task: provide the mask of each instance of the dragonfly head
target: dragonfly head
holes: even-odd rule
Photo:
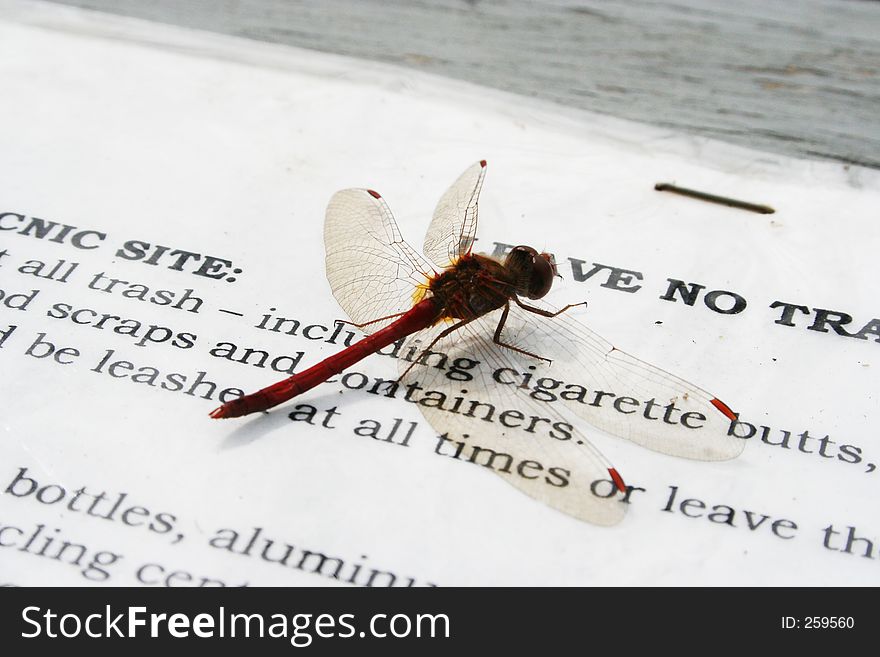
[[[553,279],[557,274],[556,264],[552,254],[544,253],[538,253],[534,248],[527,246],[517,246],[510,251],[505,260],[505,266],[515,275],[517,293],[530,299],[538,299],[544,297],[549,291],[552,285]]]

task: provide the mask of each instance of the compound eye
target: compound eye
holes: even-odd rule
[[[533,258],[529,288],[527,296],[531,299],[539,299],[545,296],[551,288],[553,280],[556,274],[556,268],[552,258],[544,254],[538,254],[536,253]]]
[[[510,270],[515,273],[517,280],[517,293],[532,299],[540,299],[550,291],[553,279],[556,274],[556,266],[551,254],[540,254],[532,247],[521,245],[513,248],[508,254],[505,263]]]
[[[557,266],[554,255],[551,253],[541,253],[540,257],[546,260],[551,266],[554,277],[561,277],[558,272]]]

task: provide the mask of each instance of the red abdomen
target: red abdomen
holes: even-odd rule
[[[311,367],[284,380],[254,393],[226,403],[209,414],[213,418],[230,418],[268,409],[307,391],[358,362],[367,356],[404,337],[429,326],[440,316],[442,309],[432,297],[422,300],[393,323],[366,337],[340,352]]]

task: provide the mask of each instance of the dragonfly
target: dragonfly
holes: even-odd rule
[[[554,256],[524,245],[512,248],[501,260],[473,252],[478,220],[478,202],[487,167],[484,159],[469,167],[446,191],[437,204],[424,241],[424,257],[404,240],[384,198],[372,189],[345,189],[334,194],[327,207],[324,229],[326,274],[332,293],[349,318],[367,336],[317,364],[275,384],[223,404],[209,415],[214,418],[232,418],[266,410],[304,393],[378,351],[395,344],[400,378],[386,381],[383,393],[415,403],[437,434],[435,453],[491,470],[528,495],[573,517],[600,525],[612,525],[624,518],[629,490],[617,469],[596,449],[580,419],[599,430],[666,454],[706,461],[731,459],[741,454],[744,442],[728,430],[738,417],[723,401],[697,386],[622,351],[573,317],[574,303],[557,310],[544,300],[558,274]]]

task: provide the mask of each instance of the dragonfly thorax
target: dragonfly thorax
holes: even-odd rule
[[[535,249],[525,246],[517,246],[509,253],[503,263],[483,255],[469,254],[462,257],[452,266],[444,271],[431,282],[430,290],[438,306],[444,309],[443,316],[464,319],[477,317],[502,307],[517,294],[534,300],[545,296],[551,287],[556,271],[552,256],[538,253]]]
[[[504,264],[486,256],[475,254],[469,254],[462,257],[430,282],[430,290],[438,306],[443,309],[442,316],[463,319],[475,318],[505,305],[511,297],[517,294],[515,278]]]

